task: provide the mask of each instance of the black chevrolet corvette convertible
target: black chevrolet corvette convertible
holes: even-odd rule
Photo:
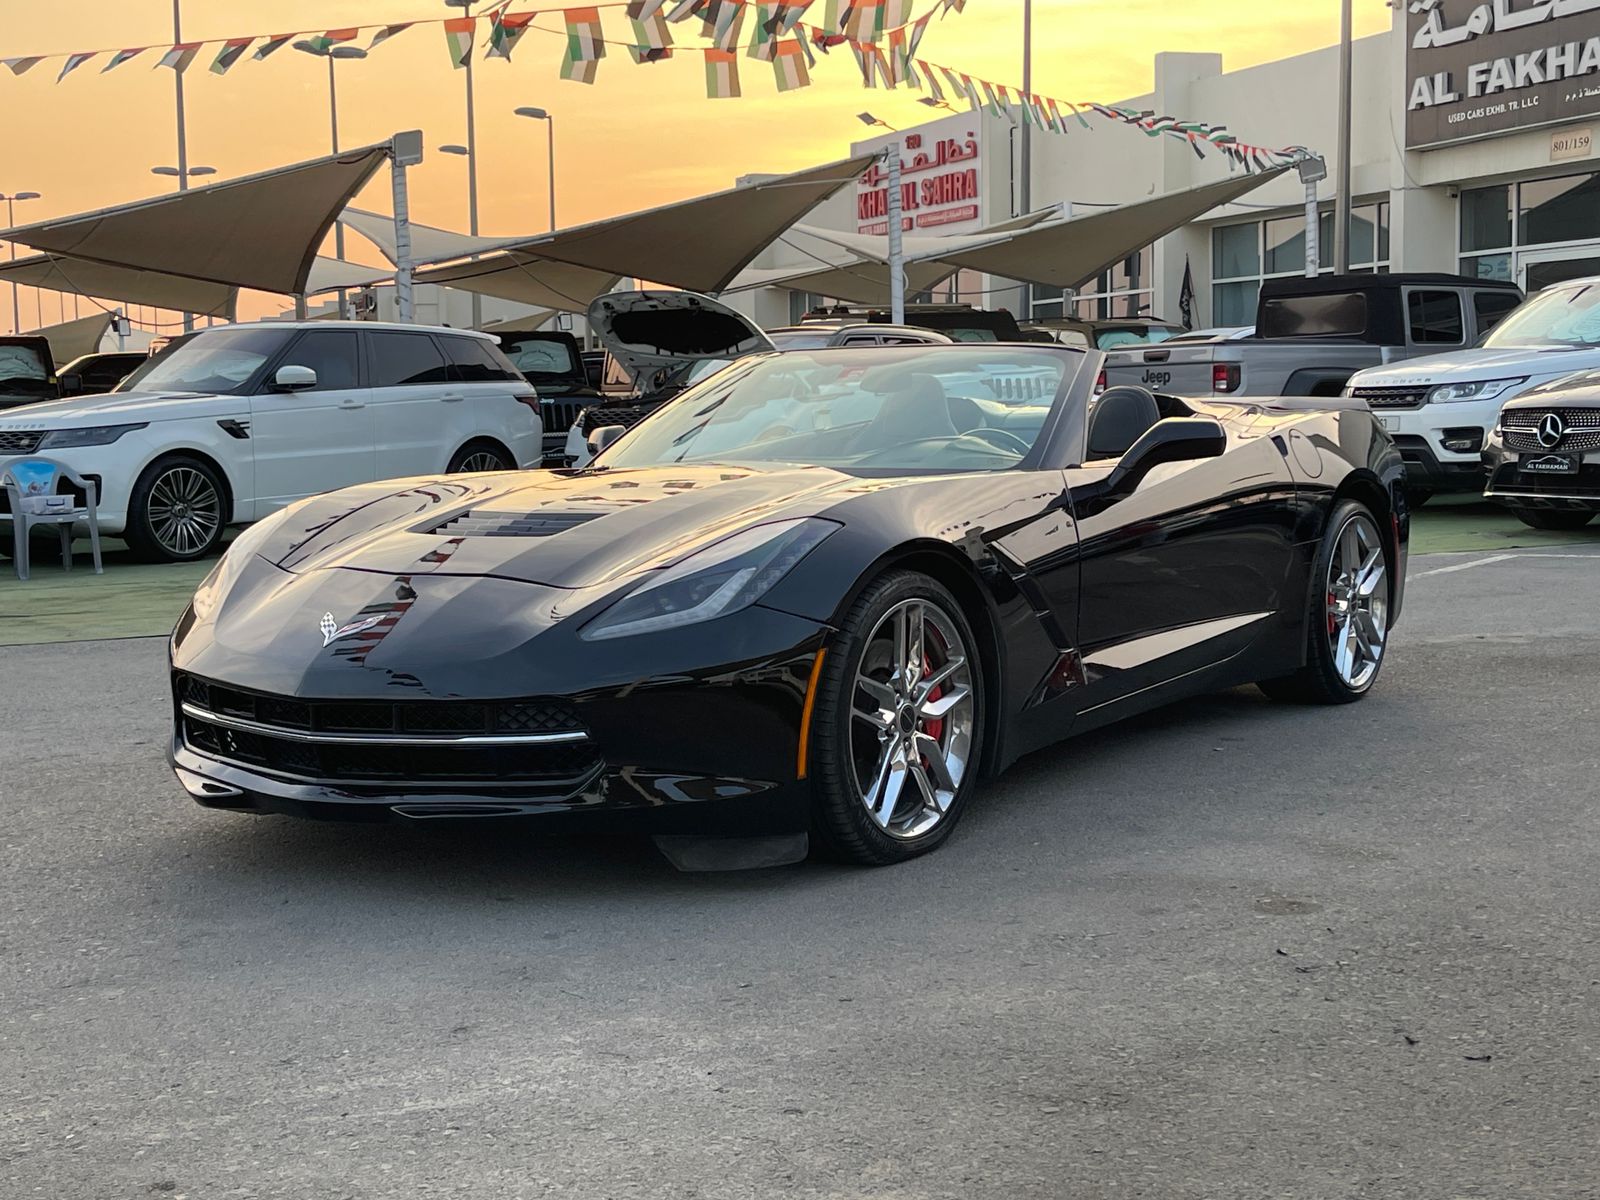
[[[1193,694],[1254,682],[1273,697],[1335,704],[1360,699],[1374,684],[1401,605],[1408,536],[1400,456],[1359,400],[1181,400],[1127,387],[1092,395],[1101,355],[1062,347],[978,344],[794,351],[740,359],[609,443],[591,468],[411,479],[349,488],[301,502],[245,530],[196,594],[172,635],[173,765],[188,793],[208,808],[346,819],[531,817],[549,829],[627,828],[660,836],[664,845],[761,845],[769,858],[800,857],[808,846],[860,863],[893,863],[941,844],[983,780],[1039,746]]]

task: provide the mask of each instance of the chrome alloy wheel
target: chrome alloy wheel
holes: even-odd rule
[[[221,524],[222,501],[218,490],[207,476],[194,468],[180,465],[171,467],[157,476],[151,485],[146,510],[151,533],[162,549],[177,557],[189,557],[202,551],[214,538]]]
[[[927,833],[941,822],[953,804],[971,760],[975,719],[971,656],[952,618],[935,602],[911,598],[894,606],[880,619],[867,638],[854,683],[851,702],[850,747],[856,793],[875,825],[893,838],[912,839]]]
[[[457,469],[457,473],[473,473],[501,471],[508,469],[500,455],[494,451],[480,450],[467,456]]]
[[[1388,619],[1388,591],[1385,559],[1380,533],[1371,518],[1359,512],[1349,518],[1339,532],[1329,564],[1326,591],[1327,632],[1335,670],[1346,687],[1358,692],[1370,685],[1379,668],[1385,645]]]

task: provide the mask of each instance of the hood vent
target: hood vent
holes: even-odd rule
[[[474,510],[456,516],[425,532],[453,537],[527,537],[532,538],[554,536],[600,517],[601,513],[559,512],[520,513],[483,510]]]

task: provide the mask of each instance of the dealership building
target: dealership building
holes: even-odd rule
[[[1356,41],[1353,48],[1352,221],[1352,270],[1448,272],[1518,282],[1528,291],[1600,270],[1600,169],[1593,158],[1592,126],[1600,121],[1600,0],[1425,0],[1397,6],[1390,31]],[[1250,324],[1262,280],[1305,273],[1305,188],[1290,171],[1259,189],[1143,246],[1131,247],[1117,265],[1070,293],[964,271],[917,298],[953,299],[1042,316],[1178,316],[1186,267],[1194,284],[1196,326]],[[1237,71],[1224,71],[1220,54],[1177,52],[1156,55],[1153,91],[1119,103],[1155,114],[1224,124],[1239,140],[1265,147],[1303,146],[1328,160],[1330,173],[1321,190],[1320,258],[1331,269],[1339,51],[1334,46]],[[852,145],[853,153],[900,143],[908,234],[971,233],[1020,214],[1020,127],[1006,117],[963,112]],[[1060,204],[1070,217],[1193,188],[1226,176],[1228,161],[1213,149],[1201,160],[1187,142],[1143,133],[1092,114],[1066,134],[1032,131],[1032,208]],[[876,171],[811,214],[806,225],[855,234],[884,232],[884,178]],[[786,323],[825,298],[791,286],[750,291],[739,304],[768,326]],[[755,269],[772,269],[797,251],[781,242],[756,261]]]

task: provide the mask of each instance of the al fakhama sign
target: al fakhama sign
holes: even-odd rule
[[[1600,0],[1408,0],[1406,138],[1409,149],[1431,147],[1600,115]]]

